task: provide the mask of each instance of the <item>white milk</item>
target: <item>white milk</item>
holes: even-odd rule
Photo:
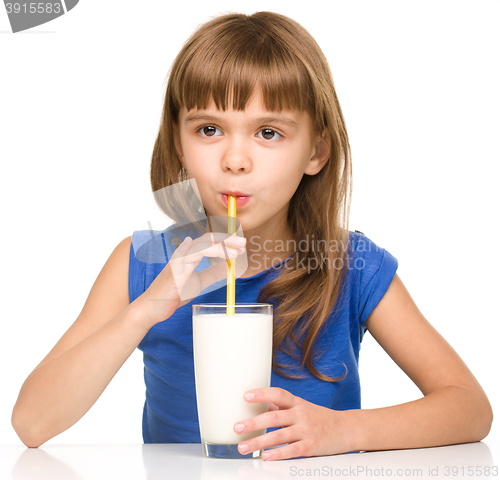
[[[235,444],[264,433],[265,430],[239,435],[234,432],[234,425],[239,421],[247,419],[268,411],[268,403],[248,403],[242,398],[246,390],[269,387],[271,374],[273,317],[265,314],[237,314],[230,316],[219,314],[193,315],[193,337],[197,402],[201,436],[202,441],[215,444]]]

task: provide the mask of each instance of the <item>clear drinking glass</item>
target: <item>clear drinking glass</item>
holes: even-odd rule
[[[268,411],[268,403],[247,403],[242,396],[249,389],[270,387],[272,352],[273,318],[272,304],[235,304],[234,315],[227,315],[227,304],[193,304],[193,341],[197,403],[201,440],[205,457],[213,458],[260,458],[262,451],[258,451],[245,455],[239,453],[237,447],[239,443],[265,433],[265,430],[239,435],[234,432],[234,425],[239,421],[250,418]]]

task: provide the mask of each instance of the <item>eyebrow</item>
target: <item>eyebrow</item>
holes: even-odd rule
[[[298,128],[298,124],[296,122],[285,116],[280,114],[270,116],[257,118],[253,120],[253,123],[266,124],[281,124],[286,125],[293,128]],[[216,122],[220,120],[218,117],[207,115],[197,114],[188,114],[184,122],[185,124],[201,120],[211,122]]]

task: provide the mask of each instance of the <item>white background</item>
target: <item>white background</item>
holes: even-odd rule
[[[308,29],[321,46],[330,63],[351,141],[354,165],[354,188],[350,228],[360,230],[400,260],[398,272],[423,314],[454,347],[484,387],[496,412],[500,406],[498,336],[498,211],[499,115],[500,1],[456,1],[243,1],[192,2],[109,0],[105,2],[82,0],[72,11],[54,21],[22,33],[12,34],[5,10],[0,6],[0,62],[1,256],[0,443],[21,443],[10,425],[11,411],[23,381],[78,316],[94,281],[110,253],[121,240],[158,218],[149,184],[149,162],[159,122],[166,76],[175,55],[197,25],[222,12],[272,10],[290,16]],[[141,353],[136,350],[83,420],[48,443],[142,443],[141,422],[144,394]],[[361,349],[362,404],[368,409],[417,399],[421,393],[368,334]],[[499,428],[495,423],[487,440],[499,440]]]

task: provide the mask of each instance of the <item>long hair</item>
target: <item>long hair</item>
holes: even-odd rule
[[[328,136],[331,146],[330,158],[317,175],[304,175],[290,202],[287,219],[296,243],[317,239],[327,248],[296,251],[292,267],[285,268],[259,292],[259,302],[274,302],[273,368],[287,378],[289,365],[276,362],[276,354],[278,350],[302,362],[314,376],[326,381],[336,381],[342,378],[333,378],[315,368],[315,361],[321,353],[314,348],[315,340],[340,299],[346,271],[349,239],[348,221],[351,195],[351,154],[347,132],[328,63],[317,43],[302,26],[285,16],[269,12],[258,12],[252,15],[230,14],[217,17],[199,27],[184,45],[173,64],[169,75],[159,132],[154,146],[150,173],[153,192],[182,180],[183,170],[174,144],[174,127],[178,122],[180,107],[204,109],[213,101],[218,109],[244,110],[257,83],[262,92],[265,108],[272,112],[286,109],[306,111],[310,114],[316,133]]]

